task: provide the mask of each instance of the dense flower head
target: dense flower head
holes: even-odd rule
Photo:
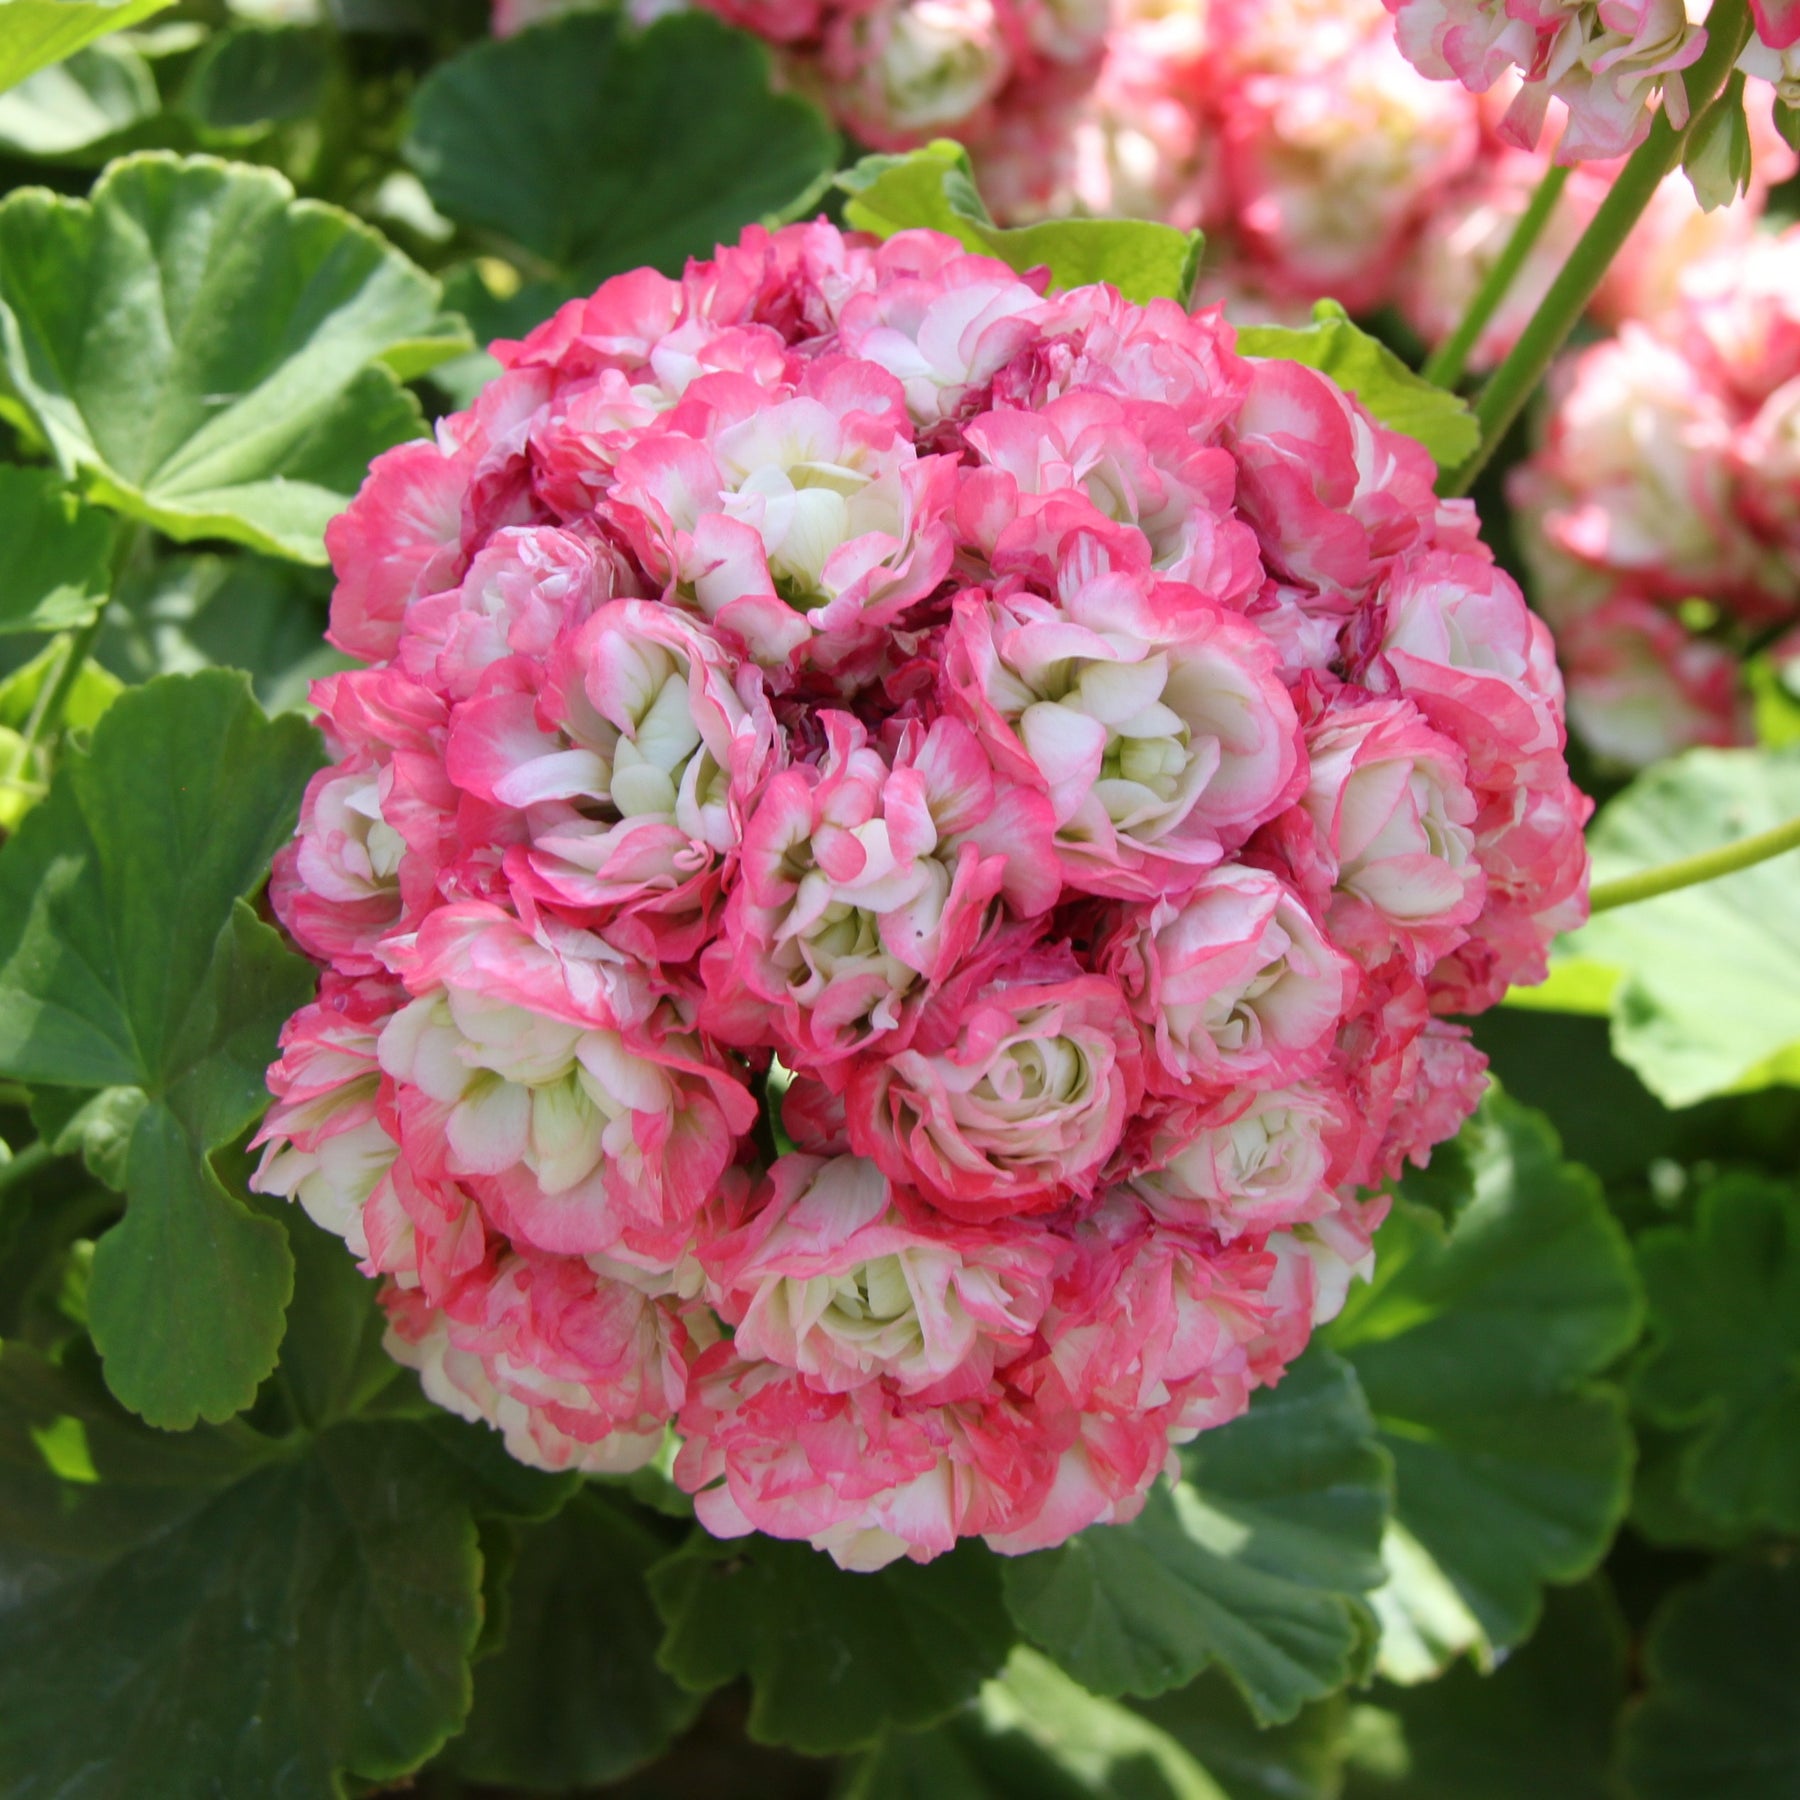
[[[1468,507],[1435,499],[1429,459],[1315,370],[1241,357],[1223,314],[1046,285],[922,231],[878,242],[817,223],[749,232],[678,278],[634,271],[496,351],[502,370],[469,410],[383,458],[332,531],[334,640],[362,663],[313,690],[335,761],[314,781],[271,890],[281,922],[324,969],[319,995],[285,1030],[259,1185],[295,1199],[381,1280],[392,1348],[438,1403],[496,1427],[524,1461],[619,1473],[678,1443],[673,1469],[711,1531],[803,1537],[856,1569],[938,1554],[969,1534],[1016,1553],[1134,1513],[1178,1444],[1239,1414],[1367,1270],[1383,1202],[1360,1197],[1453,1132],[1476,1102],[1483,1067],[1455,1016],[1540,973],[1547,939],[1582,914],[1584,806],[1562,766],[1561,688],[1543,629],[1479,543]]]
[[[1558,372],[1541,445],[1514,474],[1512,490],[1541,608],[1555,626],[1571,686],[1571,709],[1591,747],[1615,762],[1637,767],[1689,745],[1746,742],[1749,723],[1737,667],[1746,647],[1776,642],[1800,622],[1800,228],[1730,243],[1685,270],[1663,312],[1567,359]]]

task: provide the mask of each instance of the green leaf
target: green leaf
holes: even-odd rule
[[[102,41],[38,73],[0,97],[0,150],[25,158],[98,163],[114,147],[157,114],[161,102],[148,62],[134,50],[123,43]]]
[[[437,284],[366,226],[332,207],[294,199],[292,187],[272,170],[155,153],[127,157],[108,167],[87,202],[26,188],[0,202],[0,343],[14,395],[3,404],[30,420],[66,474],[83,479],[93,497],[180,540],[221,537],[298,561],[324,562],[322,528],[359,484],[372,456],[422,430],[417,403],[375,359],[430,335],[440,309]]]
[[[481,42],[432,73],[418,93],[405,152],[439,210],[464,225],[503,236],[584,289],[617,272],[648,264],[671,273],[764,215],[783,213],[816,197],[833,164],[836,140],[819,111],[798,98],[769,91],[766,53],[755,40],[702,13],[665,17],[638,35],[611,13],[578,15],[503,41]]]
[[[51,471],[0,464],[0,543],[5,545],[5,567],[0,573],[0,633],[62,631],[90,624],[107,594],[115,526],[105,513],[82,502]]]
[[[349,666],[349,660],[323,642],[330,580],[322,572],[245,553],[234,555],[182,555],[161,559],[143,574],[127,578],[106,613],[95,654],[129,682],[140,683],[160,674],[190,674],[214,666],[247,671],[259,702],[271,713],[303,707],[313,678]]]
[[[1325,300],[1315,305],[1313,325],[1301,329],[1263,325],[1238,331],[1238,348],[1244,355],[1291,360],[1322,371],[1355,396],[1383,424],[1422,443],[1442,468],[1455,468],[1476,450],[1480,430],[1465,400],[1410,370],[1389,348],[1356,326],[1336,302]]]
[[[250,141],[280,124],[308,116],[320,106],[332,69],[328,41],[321,32],[303,27],[246,25],[210,35],[191,65],[182,92],[182,109],[208,133]]]
[[[1185,306],[1191,293],[1202,248],[1201,234],[1141,220],[1071,219],[1014,228],[996,227],[979,197],[966,151],[952,140],[939,140],[903,156],[867,156],[838,180],[850,196],[843,209],[847,224],[885,238],[905,229],[928,228],[950,235],[975,252],[996,257],[1020,272],[1047,267],[1053,289],[1068,289],[1105,281],[1135,302],[1171,297]]]
[[[1701,1195],[1693,1227],[1666,1227],[1643,1234],[1638,1243],[1639,1266],[1649,1305],[1649,1344],[1633,1375],[1633,1401],[1656,1426],[1686,1433],[1679,1459],[1679,1493],[1689,1504],[1724,1526],[1800,1533],[1800,1190],[1751,1175],[1726,1176]]]
[[[1341,1695],[1308,1707],[1285,1725],[1260,1726],[1226,1678],[1211,1671],[1181,1690],[1134,1703],[1134,1709],[1174,1737],[1231,1800],[1340,1800],[1342,1739],[1348,1705]]]
[[[1629,1792],[1637,1800],[1787,1800],[1800,1790],[1800,1710],[1793,1701],[1800,1688],[1800,1563],[1789,1559],[1773,1566],[1751,1561],[1722,1564],[1705,1580],[1675,1593],[1652,1623],[1645,1652],[1649,1689],[1625,1725],[1622,1764]]]
[[[285,1800],[339,1800],[339,1770],[381,1779],[409,1772],[453,1730],[469,1702],[468,1656],[480,1624],[477,1534],[455,1475],[417,1426],[348,1424],[281,1445],[241,1429],[168,1436],[138,1426],[72,1375],[11,1344],[0,1351],[0,1791],[119,1800],[170,1800],[208,1793]]]
[[[699,1699],[678,1686],[654,1662],[662,1627],[645,1582],[648,1569],[668,1552],[668,1540],[633,1509],[588,1489],[548,1522],[523,1532],[509,1588],[509,1627],[503,1646],[476,1670],[474,1702],[466,1728],[444,1753],[443,1764],[468,1780],[554,1792],[613,1781],[660,1754],[698,1711]]]
[[[0,0],[0,92],[13,87],[34,73],[76,53],[80,48],[105,34],[134,25],[170,4],[172,0]]]
[[[1020,1647],[1001,1676],[983,1687],[979,1707],[930,1732],[891,1735],[852,1768],[841,1800],[1229,1800],[1225,1793],[1172,1738],[1129,1709],[1086,1692],[1046,1660]]]
[[[296,1204],[256,1195],[251,1201],[253,1211],[281,1225],[295,1263],[293,1294],[280,1351],[281,1392],[303,1428],[316,1431],[356,1416],[375,1395],[402,1377],[400,1368],[382,1348],[387,1320],[376,1300],[377,1283],[363,1275],[338,1238],[315,1225]],[[483,1483],[464,1483],[465,1489],[487,1499]]]
[[[1627,1244],[1589,1173],[1564,1161],[1548,1121],[1496,1093],[1465,1129],[1463,1143],[1475,1183],[1475,1195],[1448,1230],[1435,1215],[1399,1203],[1377,1237],[1375,1278],[1352,1294],[1326,1340],[1354,1366],[1395,1466],[1398,1582],[1375,1598],[1384,1615],[1384,1665],[1393,1673],[1406,1666],[1388,1655],[1389,1630],[1420,1621],[1419,1595],[1429,1596],[1437,1627],[1421,1634],[1426,1665],[1459,1648],[1458,1612],[1479,1629],[1478,1652],[1519,1642],[1532,1628],[1544,1583],[1577,1580],[1595,1567],[1625,1509],[1632,1451],[1621,1396],[1593,1379],[1636,1338],[1642,1308]]]
[[[966,1544],[924,1566],[902,1561],[874,1573],[847,1573],[810,1547],[758,1537],[725,1544],[698,1535],[650,1573],[651,1591],[667,1628],[658,1661],[686,1687],[700,1692],[747,1674],[753,1689],[747,1731],[757,1742],[785,1744],[811,1755],[835,1754],[868,1745],[887,1727],[914,1728],[937,1722],[968,1700],[1004,1658],[1013,1641],[992,1556],[978,1544]]]
[[[273,1364],[293,1268],[284,1233],[275,1221],[253,1215],[221,1185],[207,1154],[240,1132],[267,1105],[263,1077],[281,1022],[311,995],[312,973],[243,902],[290,829],[303,785],[321,759],[317,735],[300,720],[266,721],[239,676],[218,672],[155,681],[120,698],[96,728],[90,752],[68,751],[50,793],[0,853],[0,1069],[31,1084],[79,1089],[140,1088],[147,1102],[136,1119],[125,1164],[128,1212],[96,1249],[90,1322],[116,1393],[154,1423],[180,1428],[243,1408]]]
[[[285,1234],[272,1221],[252,1217],[221,1184],[204,1155],[205,1146],[187,1133],[167,1105],[152,1101],[138,1118],[126,1164],[127,1211],[96,1246],[89,1299],[90,1329],[104,1360],[108,1383],[124,1402],[153,1423],[183,1430],[197,1419],[220,1420],[245,1406],[277,1358],[294,1269]]]
[[[1729,876],[1605,913],[1563,941],[1563,954],[1618,972],[1611,1000],[1613,1049],[1667,1105],[1680,1107],[1714,1095],[1783,1083],[1800,1085],[1800,909],[1794,903],[1800,860],[1791,852]],[[1589,834],[1596,883],[1698,854],[1784,823],[1800,813],[1800,747],[1783,750],[1693,750],[1649,770],[1604,808]]]
[[[1139,1518],[1127,1525],[1092,1528],[1054,1550],[1007,1561],[1004,1572],[1007,1604],[1024,1633],[1087,1688],[1102,1695],[1152,1695],[1183,1684],[1214,1661],[1230,1675],[1260,1721],[1281,1720],[1366,1671],[1375,1627],[1363,1595],[1381,1581],[1379,1551],[1388,1495],[1388,1461],[1374,1445],[1372,1423],[1352,1375],[1329,1353],[1314,1351],[1292,1366],[1279,1386],[1259,1394],[1245,1418],[1203,1435],[1184,1455],[1189,1479],[1153,1489]]]
[[[1349,1800],[1614,1800],[1609,1775],[1615,1723],[1624,1698],[1625,1628],[1610,1594],[1598,1581],[1548,1595],[1542,1621],[1530,1641],[1487,1674],[1465,1663],[1428,1685],[1410,1688],[1381,1684],[1358,1711],[1349,1736]]]

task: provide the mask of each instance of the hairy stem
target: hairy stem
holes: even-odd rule
[[[1630,158],[1515,345],[1482,390],[1474,406],[1482,437],[1478,448],[1462,466],[1446,474],[1439,487],[1446,496],[1465,495],[1544,376],[1663,179],[1678,165],[1690,132],[1724,86],[1749,37],[1750,23],[1746,0],[1716,0],[1707,21],[1708,42],[1702,55],[1685,74],[1690,109],[1688,125],[1678,130],[1659,109],[1647,137]]]
[[[1590,911],[1595,914],[1721,878],[1800,848],[1800,816],[1778,826],[1722,847],[1593,886],[1590,893]]]
[[[1499,255],[1487,273],[1451,336],[1431,355],[1423,370],[1424,378],[1444,388],[1454,388],[1464,375],[1468,358],[1501,305],[1556,208],[1570,174],[1569,166],[1554,164],[1545,174]]]

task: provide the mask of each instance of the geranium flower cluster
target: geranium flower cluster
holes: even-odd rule
[[[1693,744],[1746,742],[1750,728],[1738,670],[1743,649],[1800,632],[1800,227],[1755,237],[1688,270],[1669,309],[1573,356],[1558,371],[1542,444],[1514,474],[1511,489],[1540,607],[1556,627],[1578,730],[1595,751],[1636,767]],[[1800,650],[1800,634],[1787,636],[1789,655]]]
[[[516,1456],[552,1467],[627,1471],[679,1438],[673,1471],[711,1531],[805,1538],[853,1568],[937,1555],[966,1534],[1021,1552],[1133,1513],[1178,1444],[1237,1415],[1367,1269],[1381,1202],[1358,1197],[1457,1128],[1478,1097],[1482,1060],[1450,1020],[1543,973],[1546,941],[1584,912],[1583,802],[1566,777],[1559,683],[1546,634],[1479,542],[1469,506],[1435,499],[1430,459],[1310,368],[1241,358],[1224,318],[1093,287],[1059,293],[926,231],[876,243],[818,223],[747,235],[681,277],[621,275],[513,345],[472,409],[384,457],[332,532],[334,642],[365,664],[314,689],[336,761],[314,781],[272,887],[278,916],[325,969],[318,999],[287,1026],[259,1185],[295,1198],[381,1279],[393,1350],[444,1406],[499,1427]]]
[[[1707,0],[1384,0],[1396,17],[1400,47],[1422,74],[1460,82],[1472,92],[1485,93],[1504,81],[1518,81],[1502,124],[1502,136],[1522,149],[1535,147],[1554,97],[1568,111],[1557,154],[1563,162],[1616,158],[1635,148],[1649,132],[1652,107],[1659,99],[1674,126],[1685,125],[1690,113],[1684,75],[1705,50]],[[1800,0],[1749,0],[1755,30],[1737,66],[1786,89],[1800,77],[1794,50],[1800,42]]]
[[[782,81],[813,99],[862,144],[887,151],[913,148],[938,135],[977,135],[1017,112],[1032,116],[1062,96],[1086,92],[1098,69],[1110,19],[1110,0],[630,0],[627,9],[638,22],[694,5],[752,33],[773,49]],[[495,0],[494,29],[499,36],[595,4],[597,0]]]
[[[1330,294],[1355,310],[1381,304],[1393,290],[1397,268],[1444,188],[1472,164],[1480,148],[1477,102],[1470,95],[1417,74],[1399,54],[1382,0],[1187,0],[1187,4],[1122,6],[1097,84],[1056,113],[1014,116],[971,146],[985,194],[1009,217],[1080,212],[1152,216],[1207,231],[1209,267],[1227,272],[1231,290],[1276,311]]]
[[[1327,295],[1361,312],[1392,305],[1428,343],[1452,331],[1548,169],[1559,142],[1553,131],[1540,149],[1519,149],[1504,131],[1512,80],[1481,96],[1420,74],[1401,53],[1383,0],[1134,0],[1118,7],[1098,80],[1039,109],[1013,108],[970,143],[984,193],[998,216],[1019,221],[1074,214],[1152,217],[1208,235],[1201,291],[1247,323],[1277,318],[1303,323],[1314,301]],[[1607,325],[1662,306],[1682,266],[1747,237],[1772,185],[1792,174],[1796,160],[1773,126],[1774,90],[1758,83],[1747,95],[1754,165],[1747,201],[1705,212],[1684,173],[1665,179],[1597,296],[1594,314]],[[1616,177],[1617,161],[1577,168],[1539,245],[1475,350],[1476,366],[1492,365],[1509,349]]]

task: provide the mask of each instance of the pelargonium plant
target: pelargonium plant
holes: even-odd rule
[[[1297,1800],[1794,1800],[1800,1653],[1800,969],[1792,904],[1800,828],[1800,10],[1781,0],[248,0],[0,0],[0,1800],[706,1795],[713,1800],[1293,1797]]]
[[[1543,973],[1548,940],[1583,917],[1585,802],[1564,769],[1561,689],[1547,632],[1479,540],[1469,504],[1436,499],[1431,458],[1313,368],[1239,354],[1223,317],[1087,286],[1057,293],[930,231],[873,242],[820,223],[756,232],[680,276],[623,274],[512,345],[474,408],[383,458],[333,528],[332,641],[365,664],[314,686],[335,761],[314,779],[272,888],[278,917],[325,971],[320,996],[286,1027],[257,1186],[296,1198],[382,1281],[391,1348],[440,1404],[501,1429],[514,1455],[545,1467],[629,1471],[678,1434],[674,1474],[712,1532],[805,1538],[853,1568],[936,1556],[966,1535],[1022,1552],[1134,1514],[1177,1445],[1240,1414],[1369,1270],[1377,1187],[1457,1129],[1480,1095],[1482,1059],[1452,1022]]]

